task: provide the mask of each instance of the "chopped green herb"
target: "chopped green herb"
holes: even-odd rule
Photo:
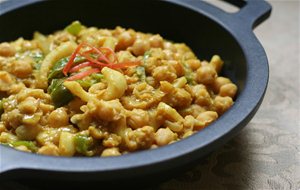
[[[34,62],[35,62],[34,67],[35,70],[39,70],[41,66],[41,62],[42,62],[44,58],[44,54],[41,52],[32,52],[28,55],[32,58],[33,58]]]
[[[146,75],[145,68],[143,66],[140,66],[136,67],[136,73],[140,80],[140,81],[144,82],[146,79]]]
[[[144,61],[148,59],[151,55],[151,51],[146,51],[144,54],[143,59]]]
[[[196,84],[195,80],[194,80],[195,78],[194,73],[191,68],[190,68],[188,64],[184,63],[183,64],[185,73],[185,77],[187,81],[187,83],[192,85]]]
[[[35,62],[39,62],[43,60],[44,58],[44,56],[42,52],[31,52],[29,56],[33,58]]]

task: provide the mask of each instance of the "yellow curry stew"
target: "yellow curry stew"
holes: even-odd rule
[[[222,59],[216,54],[209,60],[199,60],[189,47],[183,43],[176,43],[168,41],[158,34],[143,33],[130,29],[126,29],[118,26],[114,29],[101,29],[94,27],[86,27],[76,20],[64,29],[48,35],[35,32],[31,41],[20,38],[12,42],[4,42],[0,44],[0,143],[23,151],[52,156],[116,156],[136,151],[156,148],[173,143],[194,134],[210,124],[218,118],[233,105],[237,90],[237,86],[228,78],[220,76],[223,64]]]

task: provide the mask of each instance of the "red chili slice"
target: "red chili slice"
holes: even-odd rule
[[[116,63],[117,62],[118,64],[118,59],[115,53],[111,48],[105,47],[101,47],[99,48],[100,52],[102,50],[109,52],[108,53],[106,56],[108,57],[109,55],[113,55],[114,60],[112,61]]]
[[[112,49],[107,47],[103,47],[97,48],[84,42],[81,42],[75,50],[70,57],[69,61],[63,69],[63,73],[66,77],[68,73],[72,73],[77,72],[81,69],[90,66],[95,68],[93,68],[88,70],[74,75],[67,79],[68,80],[77,80],[96,72],[100,72],[103,67],[109,67],[113,69],[117,69],[140,65],[141,61],[127,61],[119,63],[118,58],[115,53]],[[74,66],[74,61],[76,57],[76,55],[80,55],[86,58],[88,60],[85,62]],[[85,51],[81,52],[80,53],[81,48],[85,46],[85,47],[91,48]],[[113,55],[113,59],[111,62],[107,56],[111,56],[109,55]],[[96,58],[92,58],[91,54],[95,54]]]
[[[124,61],[124,62],[116,64],[111,65],[110,68],[115,69],[128,67],[132,66],[136,66],[140,65],[141,62],[139,61],[133,61],[135,62],[131,61]]]
[[[87,54],[85,53],[79,53],[80,55],[84,57],[89,61],[104,67],[104,66],[108,66],[112,64],[108,64],[98,61],[98,60],[91,57]]]
[[[100,72],[100,69],[96,68],[92,69],[90,69],[80,73],[74,75],[68,78],[67,81],[70,81],[79,80],[94,73],[96,73]]]
[[[84,44],[89,47],[93,50],[93,51],[99,55],[99,58],[97,59],[101,59],[105,61],[106,63],[111,64],[113,64],[108,60],[107,56],[106,58],[104,54],[103,56],[103,54],[100,50],[95,47],[92,46],[88,44]],[[85,51],[84,53],[86,53]]]
[[[69,72],[72,73],[77,72],[81,69],[89,66],[96,67],[100,69],[102,68],[101,66],[96,64],[92,62],[87,61],[89,62],[84,62],[75,66],[72,68],[71,68]]]
[[[70,58],[67,64],[66,65],[63,69],[63,73],[66,77],[67,75],[67,74],[71,68],[74,63],[74,60],[76,56],[77,55],[84,44],[85,43],[82,43],[78,45],[78,46],[70,57]]]

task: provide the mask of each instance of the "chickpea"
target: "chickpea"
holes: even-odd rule
[[[6,42],[2,43],[0,45],[0,56],[6,57],[10,57],[15,55],[16,51],[14,47],[8,43]]]
[[[144,55],[144,53],[150,49],[150,45],[149,41],[148,41],[141,39],[137,39],[134,43],[132,47],[131,48],[131,52],[132,50],[133,54],[137,56]]]
[[[126,31],[126,32],[121,33],[118,37],[118,43],[116,47],[117,50],[124,50],[128,47],[134,44],[134,43],[136,39],[135,33],[133,32]]]
[[[29,150],[26,146],[22,145],[15,147],[15,149],[26,152],[31,152],[31,150]]]
[[[68,125],[69,123],[69,118],[68,114],[65,109],[66,108],[59,108],[51,112],[48,118],[48,122],[50,127],[56,128]]]
[[[24,88],[24,90],[20,91],[17,96],[18,103],[19,102],[25,100],[28,96],[35,97],[33,98],[40,99],[44,99],[46,101],[51,100],[51,96],[49,94],[45,93],[44,92],[42,89],[36,89],[28,88]]]
[[[170,83],[166,81],[160,81],[160,90],[165,93],[168,94],[172,93],[174,90],[175,89],[173,85]]]
[[[12,67],[11,73],[20,78],[26,78],[31,75],[31,74],[33,70],[31,63],[32,65],[32,59],[28,58],[29,59],[17,60],[13,62],[12,63],[11,69]]]
[[[214,108],[219,115],[221,115],[226,111],[233,105],[233,101],[231,97],[225,96],[227,97],[217,96],[216,96],[214,100],[214,103],[213,104]]]
[[[54,110],[54,106],[49,104],[46,104],[42,102],[40,102],[39,105],[39,109],[45,114],[50,112]]]
[[[101,156],[105,157],[110,156],[118,156],[122,154],[120,153],[118,148],[114,147],[115,148],[108,148],[104,150],[103,151],[101,155]]]
[[[231,83],[227,84],[226,84],[221,87],[219,93],[220,96],[228,96],[232,98],[234,98],[235,95],[237,91],[237,86],[235,84]]]
[[[206,60],[202,60],[204,61],[201,61],[201,66],[205,66],[209,65],[209,61],[208,63]]]
[[[175,46],[170,42],[164,42],[164,49],[165,49],[169,50],[173,52],[177,52],[177,50]]]
[[[10,133],[6,132],[2,132],[0,135],[0,142],[3,143],[9,143],[14,142],[18,140],[18,137]]]
[[[177,136],[177,134],[172,132],[169,128],[160,128],[160,130],[159,128],[155,134],[155,141],[158,146],[161,146],[166,145],[170,143],[175,140],[176,140]]]
[[[211,60],[210,63],[214,68],[218,74],[219,72],[220,74],[223,64],[225,63],[221,60],[220,56],[216,55],[214,55]]]
[[[171,66],[175,69],[176,73],[177,76],[180,77],[184,75],[185,73],[183,65],[181,64],[177,61],[173,60],[170,60],[166,62],[166,65],[170,65]]]
[[[189,107],[179,110],[180,115],[181,115],[185,117],[185,116],[192,115],[193,117],[197,117],[200,113],[205,111],[207,110],[203,107],[196,104],[191,104]]]
[[[217,79],[217,73],[215,69],[210,65],[203,65],[205,66],[201,66],[198,70],[197,68],[196,81],[199,83],[206,84],[204,85],[208,84],[212,84],[214,81],[216,77]]]
[[[59,150],[57,146],[53,144],[48,143],[50,144],[45,145],[38,149],[37,153],[40,154],[52,156],[59,156]]]
[[[0,92],[3,91],[9,91],[14,83],[15,81],[14,77],[12,75],[5,71],[0,71]]]
[[[54,128],[50,128],[50,129],[45,130],[39,133],[38,134],[36,138],[36,141],[41,145],[45,145],[51,143],[58,145],[59,141],[60,134],[59,129]]]
[[[21,140],[34,140],[40,131],[42,129],[38,126],[26,126],[22,125],[20,126],[15,130],[17,137]]]
[[[153,69],[152,74],[152,76],[156,79],[154,80],[161,81],[165,81],[172,82],[177,78],[176,71],[173,66],[168,65],[164,65],[166,66],[159,66]]]
[[[9,91],[8,89],[8,94],[16,94],[25,88],[25,85],[22,83],[16,83],[11,85]]]
[[[147,76],[146,79],[147,82],[150,86],[155,87],[156,83],[155,79],[151,76]]]
[[[155,36],[151,36],[149,39],[149,40],[151,47],[160,48],[164,47],[163,46],[163,38],[159,35],[153,35]]]
[[[136,60],[135,56],[133,56],[131,52],[127,51],[121,51],[123,50],[119,51],[116,54],[119,61],[119,62],[130,61],[134,61]],[[128,70],[124,72],[132,71],[132,75],[135,71],[135,68],[130,67],[126,69]],[[129,76],[131,76],[130,74]]]
[[[193,71],[197,70],[201,65],[201,64],[200,60],[196,59],[190,59],[186,61],[186,62]]]
[[[18,105],[18,109],[19,109],[21,113],[29,114],[33,114],[37,111],[38,107],[38,101],[33,97],[28,97]]]
[[[18,109],[13,109],[12,111],[6,112],[3,114],[2,113],[1,119],[6,122],[3,123],[6,125],[7,129],[14,128],[14,129],[21,125],[23,123],[21,123],[23,116]],[[10,109],[9,106],[8,109]]]
[[[186,51],[183,55],[183,56],[186,60],[195,59],[196,57],[194,53],[189,51],[187,53]]]
[[[3,132],[7,131],[7,130],[4,124],[2,123],[0,123],[0,134]],[[1,116],[0,115],[0,117],[1,117]]]
[[[223,85],[231,83],[230,79],[229,79],[225,77],[217,77],[214,81],[211,86],[212,86],[213,91],[218,94],[220,90],[220,89]]]
[[[184,89],[180,88],[177,88],[170,92],[171,93],[166,92],[167,94],[167,95],[163,97],[162,101],[173,107],[180,108],[188,107],[192,102],[193,99],[192,98],[191,94]]]
[[[174,59],[174,56],[173,58],[174,54],[171,50],[167,49],[164,49],[163,52],[165,55],[166,60],[170,60]]]

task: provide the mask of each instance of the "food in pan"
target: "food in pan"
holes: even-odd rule
[[[233,105],[237,90],[237,86],[228,78],[220,76],[223,62],[218,55],[214,55],[209,61],[199,60],[188,46],[183,43],[175,43],[162,38],[159,34],[144,33],[120,27],[113,29],[99,29],[95,27],[86,27],[76,20],[64,29],[49,35],[44,35],[36,31],[32,40],[27,40],[20,38],[12,42],[4,42],[0,44],[0,143],[23,151],[54,156],[116,156],[142,150],[151,149],[170,144],[187,137],[206,127],[214,121]]]

